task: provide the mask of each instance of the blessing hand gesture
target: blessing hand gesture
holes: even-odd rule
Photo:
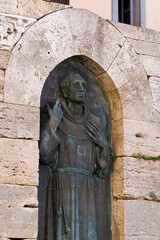
[[[59,100],[59,97],[58,97],[54,106],[52,110],[49,105],[47,105],[47,109],[50,117],[50,122],[55,130],[56,130],[63,116],[63,113],[61,108],[61,104]]]

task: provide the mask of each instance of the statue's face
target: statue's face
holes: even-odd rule
[[[86,88],[86,84],[85,80],[81,79],[74,79],[76,80],[71,80],[71,83],[69,88],[68,89],[68,93],[67,95],[69,96],[67,96],[69,100],[73,102],[77,102],[81,103],[84,102],[85,98]]]

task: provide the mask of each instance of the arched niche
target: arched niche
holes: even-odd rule
[[[67,59],[57,65],[51,72],[47,78],[44,84],[41,95],[40,107],[41,117],[41,130],[46,125],[49,119],[47,107],[48,104],[51,108],[55,105],[56,100],[60,95],[59,86],[64,79],[71,73],[77,73],[82,76],[85,80],[87,84],[87,89],[86,93],[85,104],[91,113],[98,117],[105,131],[105,135],[110,146],[111,144],[112,127],[111,124],[112,120],[111,113],[111,106],[112,106],[110,97],[108,97],[107,93],[112,84],[114,85],[108,74],[97,63],[85,56],[74,56]],[[97,191],[101,191],[97,196],[95,191],[96,201],[96,205],[102,206],[103,212],[106,212],[104,219],[99,216],[100,222],[99,220],[97,224],[99,228],[105,224],[107,231],[107,239],[112,239],[112,235],[111,202],[111,180],[109,174],[105,180],[105,184],[98,185],[99,180],[95,180],[95,189],[102,187]],[[39,191],[39,229],[38,240],[42,239],[45,234],[45,225],[47,193],[48,183],[51,172],[50,168],[46,166],[40,165],[39,174],[40,172]],[[103,78],[99,77],[99,73],[101,76],[103,73]],[[102,215],[102,210],[98,213]],[[99,236],[99,240],[104,236]],[[121,128],[124,126],[120,126]]]
[[[65,9],[65,10],[54,12],[40,19],[27,30],[13,49],[7,68],[5,76],[4,93],[4,100],[6,104],[13,104],[16,106],[23,106],[28,113],[28,117],[30,117],[30,109],[36,109],[36,113],[40,106],[40,101],[42,89],[47,78],[52,70],[61,62],[74,56],[77,62],[86,67],[94,76],[97,81],[100,85],[108,99],[110,107],[112,127],[111,134],[111,144],[113,152],[122,156],[129,152],[126,146],[126,129],[132,127],[132,119],[137,120],[150,120],[148,113],[152,106],[152,97],[146,73],[133,48],[124,36],[109,22],[88,11],[80,9]],[[112,193],[115,197],[124,193],[123,160],[120,169],[118,164],[119,160],[114,163],[115,172],[112,183]],[[115,233],[113,233],[113,238],[118,239],[119,235],[124,235],[124,220],[119,225],[119,217],[117,213],[124,210],[118,205],[113,205],[113,226]],[[38,120],[32,127],[38,131],[40,124]],[[31,134],[33,140],[38,140],[37,135]],[[39,163],[36,157],[33,161]],[[34,168],[37,173],[39,168]],[[145,87],[145,94],[142,92]],[[22,137],[27,138],[27,136]]]

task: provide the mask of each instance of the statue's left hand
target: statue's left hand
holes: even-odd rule
[[[89,121],[85,123],[85,127],[87,128],[86,134],[87,132],[87,134],[96,146],[97,146],[104,150],[104,149],[107,150],[107,141],[105,137],[100,131],[97,125]]]

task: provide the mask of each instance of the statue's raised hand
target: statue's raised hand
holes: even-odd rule
[[[59,98],[57,98],[56,102],[52,110],[49,105],[47,105],[47,109],[50,117],[50,123],[51,123],[53,128],[56,130],[63,116],[63,113],[61,107],[61,103],[59,102]]]

